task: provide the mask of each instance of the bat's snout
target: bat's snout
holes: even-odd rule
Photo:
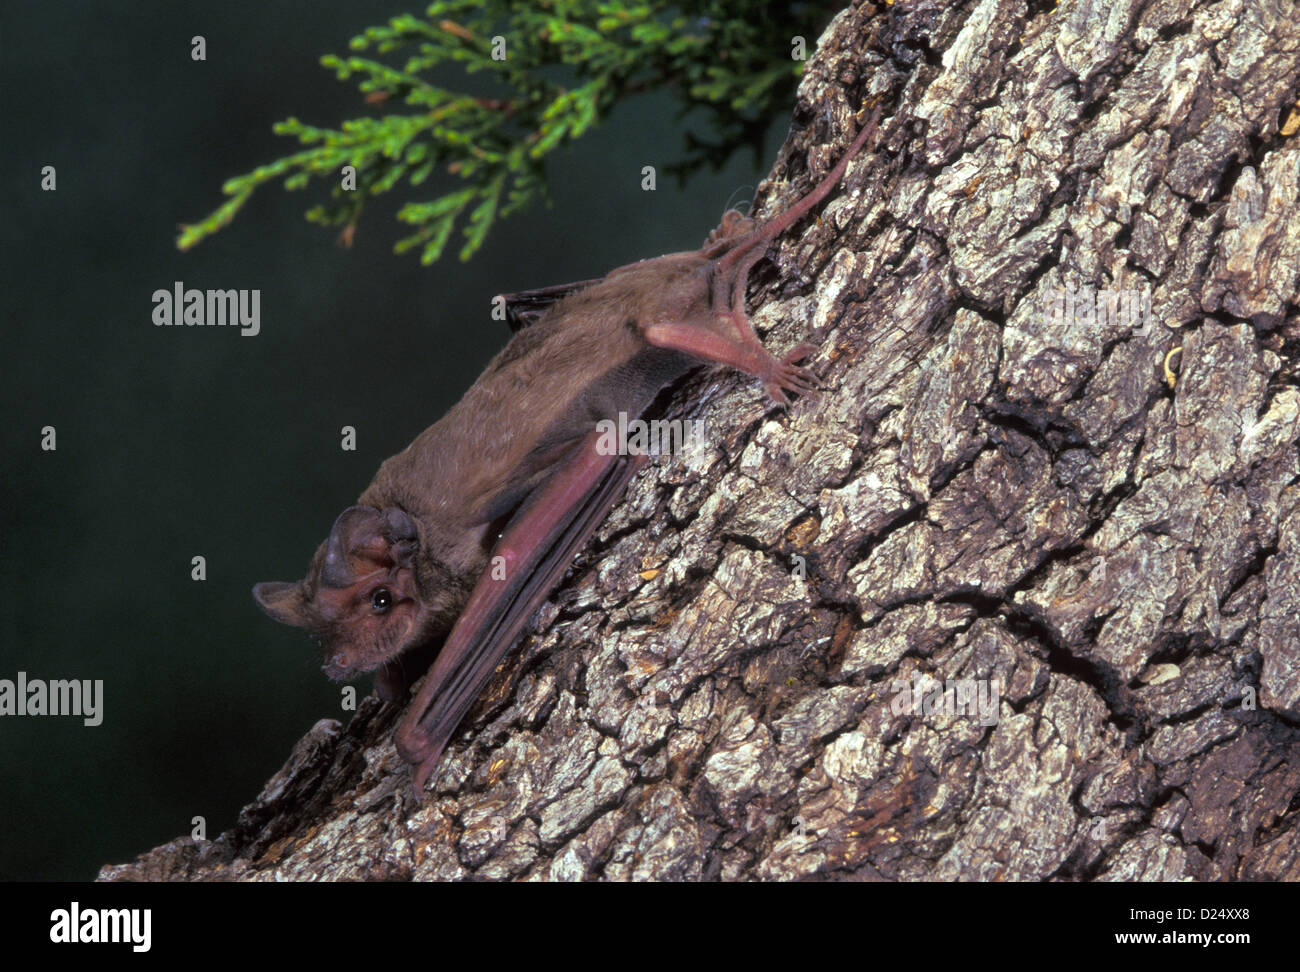
[[[350,653],[340,650],[331,655],[322,666],[322,671],[333,681],[345,680],[354,674],[355,662]]]

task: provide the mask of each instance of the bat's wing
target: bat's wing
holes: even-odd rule
[[[597,452],[598,433],[592,433],[578,442],[571,454],[526,500],[504,530],[483,573],[397,731],[397,748],[415,766],[414,787],[418,798],[456,728],[530,617],[559,581],[575,556],[647,459],[645,455],[607,456]]]
[[[564,298],[600,282],[602,278],[593,279],[510,294],[499,295],[505,300],[506,319],[513,333],[532,324],[555,303]]]

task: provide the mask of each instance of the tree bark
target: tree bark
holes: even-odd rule
[[[873,102],[884,105],[877,147],[854,162],[821,218],[782,240],[748,298],[764,342],[779,350],[811,335],[822,392],[779,412],[750,380],[711,372],[689,380],[668,415],[704,419],[709,446],[662,460],[643,473],[471,713],[419,806],[391,739],[398,712],[370,697],[350,723],[318,722],[234,828],[211,843],[179,839],[100,874],[103,879],[836,879],[1300,879],[1300,396],[1295,359],[1300,342],[1300,9],[1285,0],[902,0],[846,10],[830,25],[804,78],[792,133],[759,197],[767,215],[800,194],[835,162]],[[924,675],[995,691],[993,709],[977,714],[925,693]]]

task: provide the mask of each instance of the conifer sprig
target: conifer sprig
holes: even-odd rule
[[[404,182],[417,188],[438,171],[461,181],[430,201],[405,202],[396,216],[413,231],[395,245],[398,253],[418,250],[426,265],[441,257],[457,225],[463,230],[462,261],[479,249],[492,225],[546,194],[546,156],[606,118],[615,104],[639,92],[672,90],[682,113],[704,108],[714,141],[687,134],[685,156],[667,169],[681,178],[705,164],[718,167],[741,145],[755,145],[769,117],[788,108],[803,62],[792,57],[792,38],[802,35],[809,48],[837,3],[793,3],[778,11],[736,0],[686,3],[666,11],[646,3],[611,0],[548,0],[523,5],[502,0],[441,0],[430,5],[422,18],[405,13],[352,39],[350,56],[325,55],[321,62],[343,81],[355,81],[371,107],[386,113],[347,120],[337,129],[314,127],[292,117],[276,124],[274,132],[297,139],[302,149],[227,181],[222,188],[228,200],[202,220],[182,227],[176,244],[184,251],[227,224],[260,186],[283,178],[286,190],[304,189],[315,179],[332,185],[329,199],[306,212],[312,222],[341,229],[348,242],[368,201]],[[431,79],[448,77],[447,65],[458,65],[465,75],[482,74],[479,93],[449,89]],[[343,168],[355,167],[355,189],[343,188]]]

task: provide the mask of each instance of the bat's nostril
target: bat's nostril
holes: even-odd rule
[[[340,651],[328,656],[323,668],[325,674],[332,679],[338,680],[351,670],[351,659],[347,651]]]

